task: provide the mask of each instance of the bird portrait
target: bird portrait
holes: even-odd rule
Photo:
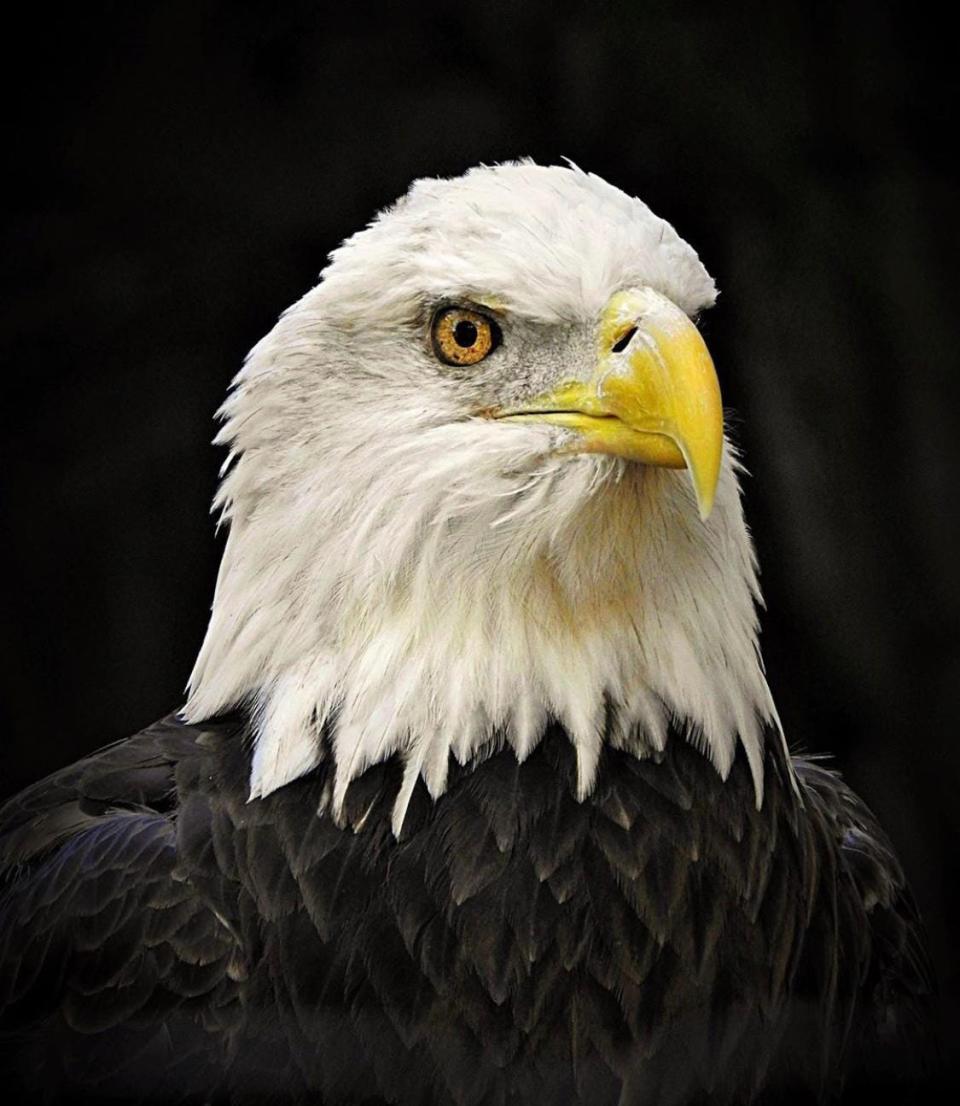
[[[792,751],[765,674],[758,631],[759,568],[741,497],[742,458],[728,428],[716,367],[699,324],[718,291],[695,249],[639,199],[576,165],[518,161],[478,166],[457,177],[424,178],[332,252],[320,278],[251,350],[219,413],[224,464],[214,507],[226,538],[208,625],[184,698],[164,719],[25,788],[0,811],[0,1033],[9,1086],[32,1102],[295,1103],[418,1106],[655,1106],[903,1100],[924,1057],[933,987],[919,914],[892,844],[867,805],[828,764]]]

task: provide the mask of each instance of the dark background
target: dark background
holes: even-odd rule
[[[422,175],[457,174],[474,163],[528,155],[551,163],[565,155],[647,201],[696,246],[723,291],[707,331],[750,472],[745,491],[768,603],[763,639],[769,677],[793,746],[828,753],[889,829],[921,902],[948,1005],[958,997],[960,771],[957,535],[958,412],[948,388],[957,373],[957,70],[953,35],[913,5],[843,4],[738,8],[715,4],[421,4],[414,6],[283,4],[278,11],[210,1],[187,5],[77,4],[72,15],[43,9],[6,35],[7,185],[14,187],[5,252],[13,280],[4,304],[3,546],[7,555],[2,680],[4,792],[142,726],[176,706],[203,633],[220,549],[207,511],[222,455],[210,447],[213,414],[246,350],[315,279],[329,250]]]

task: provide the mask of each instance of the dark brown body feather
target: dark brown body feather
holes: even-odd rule
[[[449,791],[434,803],[417,789],[398,842],[389,827],[402,767],[394,761],[371,769],[350,787],[342,826],[325,811],[330,783],[326,766],[264,800],[246,802],[249,755],[245,720],[239,717],[191,727],[169,719],[34,786],[11,801],[0,816],[2,963],[0,1001],[9,1087],[59,1100],[180,1101],[447,1104],[661,1104],[813,1101],[840,1088],[868,1089],[876,1103],[920,1046],[928,980],[916,917],[897,862],[871,814],[835,775],[797,760],[798,795],[777,740],[767,743],[765,801],[758,812],[747,764],[739,757],[726,781],[679,735],[657,761],[605,748],[595,793],[583,803],[575,801],[576,759],[563,731],[552,730],[523,765],[504,749],[470,770],[452,766]]]

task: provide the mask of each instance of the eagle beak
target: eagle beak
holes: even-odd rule
[[[561,451],[575,453],[608,453],[653,466],[689,469],[701,517],[706,519],[712,507],[719,475],[723,444],[723,415],[719,386],[712,359],[697,328],[680,308],[651,288],[642,288],[615,293],[600,316],[598,357],[592,377],[585,381],[570,381],[520,407],[497,411],[496,418],[527,422],[545,422],[575,431]]]

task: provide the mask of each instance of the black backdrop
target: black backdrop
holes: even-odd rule
[[[869,4],[732,7],[699,3],[393,5],[287,3],[276,10],[207,0],[186,5],[76,4],[71,16],[40,8],[7,36],[5,103],[12,117],[8,245],[12,287],[4,302],[3,546],[8,558],[2,697],[5,792],[176,707],[204,627],[220,548],[207,512],[221,458],[209,445],[213,413],[247,349],[314,280],[328,251],[420,175],[457,174],[473,163],[526,155],[552,162],[565,155],[645,199],[695,244],[723,291],[707,331],[751,474],[745,490],[768,602],[763,639],[770,681],[793,746],[828,753],[877,811],[900,850],[928,922],[943,990],[952,1003],[958,994],[958,653],[957,414],[947,388],[958,367],[957,305],[956,77],[953,36],[917,9]]]

